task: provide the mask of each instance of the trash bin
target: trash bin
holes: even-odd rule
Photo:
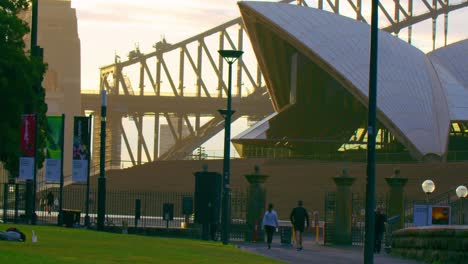
[[[292,227],[288,226],[283,226],[281,227],[280,228],[280,234],[281,244],[286,245],[291,245],[292,229]]]
[[[62,210],[63,214],[63,223],[64,223],[66,227],[72,227],[76,224],[80,225],[80,217],[81,211],[77,210],[64,209]]]

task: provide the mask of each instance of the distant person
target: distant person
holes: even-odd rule
[[[303,249],[302,242],[302,234],[304,230],[305,225],[308,229],[309,227],[309,219],[307,210],[303,207],[303,201],[299,200],[297,204],[298,206],[293,209],[290,215],[290,220],[295,230],[296,244],[297,251],[301,251]]]
[[[47,195],[47,208],[48,206],[47,210],[49,215],[51,215],[51,212],[54,205],[54,196],[52,192],[50,190],[49,193]]]
[[[271,202],[268,206],[268,210],[265,212],[262,223],[262,229],[264,229],[267,235],[267,239],[268,249],[271,249],[271,245],[273,236],[273,234],[276,228],[278,228],[278,219],[277,214],[275,210],[273,210],[273,205]]]
[[[13,241],[17,241],[24,242],[26,241],[26,237],[25,234],[18,230],[17,228],[11,227],[12,228],[8,228],[5,232],[0,232],[0,240]]]
[[[381,249],[381,242],[383,238],[383,233],[385,232],[385,228],[386,216],[383,212],[382,207],[380,207],[380,206],[376,208],[375,213],[375,238],[374,249],[374,253],[380,253]]]

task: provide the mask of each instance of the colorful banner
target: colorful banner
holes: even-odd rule
[[[36,116],[33,114],[28,114],[26,115],[22,115],[21,120],[21,124],[20,135],[21,137],[20,142],[21,147],[22,157],[34,157],[35,155],[35,149],[36,127]]]
[[[47,126],[46,149],[46,182],[55,182],[60,180],[61,172],[62,149],[63,135],[63,120],[62,116],[47,116]]]
[[[89,117],[74,117],[74,127],[73,148],[72,181],[82,182],[87,180],[88,169],[89,155],[89,151],[90,147],[89,144],[90,140],[89,129]]]

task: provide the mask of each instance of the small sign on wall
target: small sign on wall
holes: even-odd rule
[[[431,215],[431,224],[434,225],[450,225],[451,221],[451,215],[450,210],[451,210],[450,206],[432,206]]]

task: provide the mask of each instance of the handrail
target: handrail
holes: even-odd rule
[[[443,193],[437,194],[438,195],[429,199],[430,204],[440,204],[444,202],[445,199],[449,205],[453,200],[457,200],[459,199],[456,195],[456,188],[461,185],[468,186],[468,182],[465,182],[467,183],[456,185],[458,186],[454,187]],[[455,195],[456,199],[452,199]]]

